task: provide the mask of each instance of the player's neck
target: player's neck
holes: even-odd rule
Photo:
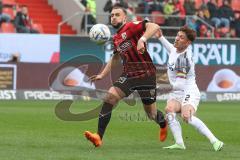
[[[189,46],[181,48],[176,48],[176,52],[179,53],[180,53],[184,52],[187,48]]]
[[[123,23],[117,30],[118,33],[123,27],[126,23]]]

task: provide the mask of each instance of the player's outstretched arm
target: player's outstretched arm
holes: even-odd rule
[[[155,34],[155,37],[159,39],[160,38],[163,36],[162,31],[161,29],[158,29]]]
[[[111,68],[115,66],[120,63],[120,55],[117,53],[115,53],[107,64],[104,68],[102,72],[100,74],[91,76],[89,79],[89,81],[93,82],[97,80],[100,80],[106,76],[111,70]]]
[[[145,26],[146,28],[145,33],[143,35],[139,40],[138,42],[137,49],[139,51],[142,53],[144,52],[145,48],[144,43],[150,38],[154,35],[155,35],[158,30],[160,29],[159,25],[156,25],[158,24],[148,22],[148,24],[147,22]]]
[[[152,37],[153,37],[153,34],[154,36],[159,29],[160,31],[160,26],[158,24],[147,22],[145,26],[146,28],[145,32],[142,37],[146,38],[146,40],[147,40]]]
[[[163,36],[161,29],[160,29],[156,32],[155,37],[159,39],[159,40],[168,51],[168,53],[169,55],[171,50],[174,46]]]

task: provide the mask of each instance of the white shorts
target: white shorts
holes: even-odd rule
[[[188,104],[189,105],[193,106],[193,107],[195,110],[196,113],[197,109],[197,108],[199,104],[201,95],[200,94],[199,90],[198,89],[194,89],[188,92],[178,91],[174,91],[169,94],[169,96],[168,101],[173,99],[178,101],[183,106]]]

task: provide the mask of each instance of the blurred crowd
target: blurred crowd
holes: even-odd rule
[[[131,19],[134,20],[142,20],[146,18],[160,25],[164,29],[165,35],[171,36],[175,34],[172,29],[176,29],[183,25],[187,25],[196,30],[199,37],[217,38],[222,37],[227,37],[225,38],[234,37],[240,37],[240,8],[236,10],[233,10],[231,0],[111,0],[107,0],[103,8],[103,12],[110,13],[113,5],[119,4],[126,8]],[[0,32],[6,32],[3,30],[8,29],[7,32],[13,32],[22,33],[39,33],[39,28],[33,22],[29,16],[28,10],[27,6],[9,5],[3,4],[1,0],[0,1],[0,24],[1,28]],[[82,29],[85,30],[85,23],[90,24],[97,24],[96,15],[96,0],[78,0],[85,6],[86,10],[84,10],[88,13],[87,20],[83,19],[82,22]],[[201,1],[201,5],[197,5],[195,4],[200,1]],[[217,2],[221,1],[221,3]]]
[[[34,24],[30,17],[29,18],[28,10],[27,6],[23,5],[24,6],[19,6],[15,4],[14,5],[10,4],[4,4],[3,5],[2,0],[0,0],[0,20],[1,32],[13,33],[17,32],[18,33],[39,33],[39,31],[34,26]]]
[[[230,38],[236,37],[240,37],[240,8],[234,11],[231,5],[231,0],[221,0],[221,4],[216,1],[218,0],[202,0],[201,5],[197,7],[196,0],[108,0],[105,5],[103,9],[104,12],[109,13],[113,5],[120,4],[127,9],[129,14],[133,20],[142,20],[146,17],[152,21],[159,24],[161,26],[172,28],[176,28],[183,25],[187,25],[196,30],[199,37],[218,38],[223,37]],[[96,4],[95,0],[80,0],[86,7],[88,12],[92,14],[91,18],[91,22],[88,23],[95,24],[96,22]],[[167,31],[166,29],[166,34],[171,35],[172,31]]]

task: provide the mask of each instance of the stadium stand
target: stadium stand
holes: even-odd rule
[[[4,7],[2,9],[2,13],[9,15],[11,18],[11,20],[13,23],[16,16],[16,13],[20,10],[21,6],[27,5],[29,11],[29,15],[32,20],[33,24],[33,28],[37,28],[41,32],[39,33],[53,34],[57,34],[58,23],[59,24],[62,20],[63,22],[62,16],[58,15],[57,11],[53,9],[51,5],[48,4],[48,0],[2,0],[2,3]],[[61,34],[76,34],[76,32],[71,26],[67,24],[63,24],[61,27]],[[9,25],[3,24],[5,25],[0,28],[5,28],[1,31],[4,32],[8,26],[12,26],[10,23]]]
[[[164,19],[163,14],[159,11],[154,11],[151,13],[152,21],[152,22],[156,23],[160,25],[164,24],[165,22],[165,17]]]
[[[42,25],[37,23],[33,23],[32,25],[33,29],[35,29],[39,31],[40,33],[44,33],[44,31]]]
[[[187,24],[198,32],[198,36],[202,37],[215,38],[220,38],[222,37],[227,38],[234,37],[238,37],[239,28],[237,26],[239,19],[237,14],[240,9],[240,4],[238,0],[176,0],[141,0],[143,1],[138,1],[138,5],[134,5],[128,4],[128,8],[130,8],[133,12],[137,18],[139,20],[147,18],[159,24],[167,36],[173,36],[172,33],[179,29],[180,26]],[[219,21],[221,21],[217,26],[212,19],[212,10],[209,10],[208,3],[213,3],[216,7],[216,15],[220,16]],[[223,22],[228,21],[227,25],[223,25],[222,20]],[[133,6],[138,6],[134,9]]]
[[[4,8],[2,9],[2,13],[8,14],[11,18],[12,21],[15,17],[16,13],[15,14],[13,8],[11,8],[7,7],[9,8]]]
[[[239,0],[232,0],[232,3],[231,3],[233,10],[238,11],[240,11],[240,5]]]
[[[17,3],[16,4],[15,0],[2,0],[2,3],[6,5],[13,6],[15,6]]]
[[[236,37],[240,34],[233,34],[238,30],[239,30],[235,22],[240,20],[236,19],[231,20],[230,28],[221,28],[224,26],[217,27],[210,21],[211,16],[207,6],[207,3],[211,0],[152,0],[130,1],[123,0],[121,1],[113,1],[111,2],[119,3],[119,2],[127,4],[127,9],[129,14],[130,20],[142,20],[146,18],[154,22],[159,24],[166,34],[166,35],[170,36],[174,31],[179,29],[179,27],[185,24],[192,25],[198,32],[198,36],[211,38],[210,37],[222,38],[220,37]],[[76,3],[82,2],[82,0],[70,0],[65,2],[53,0],[2,0],[3,4],[11,7],[3,8],[3,13],[10,15],[11,19],[13,20],[18,10],[19,6],[26,5],[28,8],[30,17],[33,21],[34,27],[39,29],[41,33],[57,34],[59,29],[59,24],[64,21],[61,26],[61,34],[75,34],[86,35],[88,32],[83,32],[78,28],[82,28],[78,25],[83,21],[82,15],[86,14],[84,5],[80,6]],[[105,1],[96,0],[97,7],[103,7],[97,10],[97,23],[108,23],[106,19],[107,15],[109,11],[105,12],[104,6],[106,2],[110,2],[111,0],[103,0]],[[217,0],[216,3],[219,8],[224,4],[224,1],[229,1],[231,5],[230,6],[234,12],[234,13],[238,13],[240,10],[240,3],[238,3],[238,0]],[[189,15],[184,5],[187,3],[194,3],[193,13]],[[164,8],[167,4],[171,4],[173,11],[169,14],[164,13]],[[71,6],[71,11],[66,10],[66,5]],[[81,27],[84,28],[88,28],[92,26],[87,23],[86,27]],[[75,18],[67,20],[70,17],[75,15],[76,13]],[[201,30],[209,34],[204,34],[200,33]],[[230,29],[231,33],[224,34]],[[203,12],[203,16],[199,16],[201,12]],[[77,7],[73,8],[74,3]],[[190,22],[193,24],[188,24]],[[192,8],[190,5],[190,9]],[[235,16],[234,18],[239,16]],[[80,19],[82,20],[75,20]]]
[[[15,29],[14,25],[11,23],[7,23],[5,22],[1,24],[1,31],[4,33],[15,33],[16,32]]]
[[[31,18],[32,18],[34,23],[39,23],[42,25],[44,32],[44,33],[55,34],[57,33],[57,25],[62,21],[62,17],[57,14],[57,11],[53,10],[53,8],[49,5],[47,0],[16,0],[16,2],[20,5],[24,5],[28,6],[29,10],[29,14]],[[64,24],[62,27],[62,34],[76,34],[76,31],[73,30],[70,25]]]

